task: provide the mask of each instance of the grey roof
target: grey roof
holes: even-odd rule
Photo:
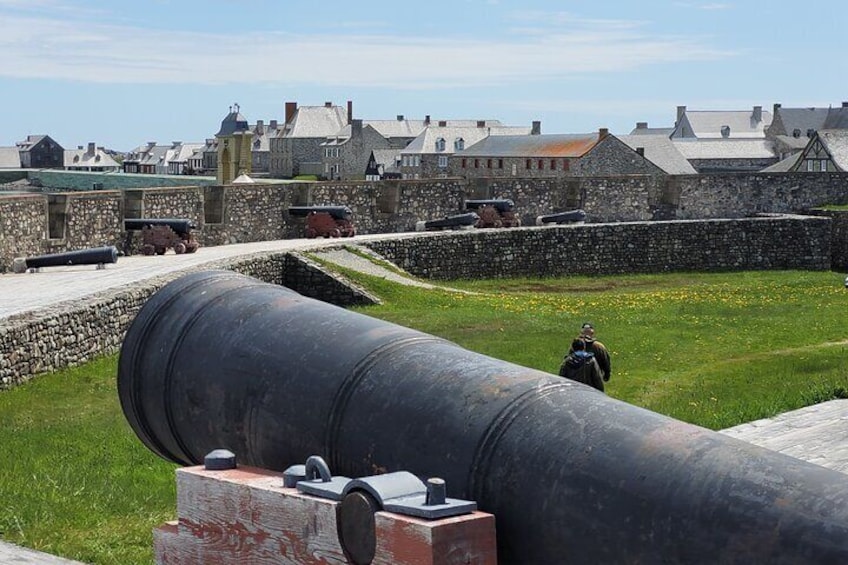
[[[19,149],[18,147],[0,147],[0,169],[17,169],[21,168],[21,163]]]
[[[844,129],[833,129],[829,130],[822,130],[818,132],[818,137],[830,155],[832,160],[841,171],[848,171],[848,130]]]
[[[822,128],[823,129],[844,129],[848,128],[848,107],[844,106],[841,107],[829,109],[827,118]]]
[[[531,130],[529,126],[488,126],[478,127],[474,121],[475,126],[436,126],[432,123],[403,150],[402,154],[454,154],[455,140],[462,139],[466,149],[483,139],[490,136],[515,135],[529,135]],[[436,143],[438,139],[445,139],[445,151],[436,151]]]
[[[400,172],[399,165],[401,149],[375,149],[373,152],[375,160],[378,165],[383,165],[383,173],[393,173]]]
[[[761,170],[760,172],[770,173],[787,172],[791,171],[798,160],[800,156],[800,153],[795,153],[772,165]]]
[[[672,141],[676,149],[688,160],[699,159],[757,159],[776,158],[771,142],[765,139],[723,139],[673,139]]]
[[[347,112],[345,108],[338,106],[299,106],[290,122],[284,125],[282,136],[288,138],[324,138],[335,135],[347,124]]]
[[[673,127],[652,128],[646,127],[638,127],[638,126],[632,130],[629,135],[634,136],[649,136],[647,135],[656,136],[662,136],[669,137],[673,133],[675,128]]]
[[[802,150],[807,145],[809,138],[805,135],[799,137],[795,137],[791,135],[779,135],[774,138],[777,144],[788,149]]]
[[[249,126],[247,120],[237,111],[231,111],[224,119],[221,124],[221,127],[216,136],[226,136],[238,133],[248,132]]]
[[[363,120],[363,125],[369,125],[387,139],[394,138],[413,138],[418,136],[424,129],[428,125],[422,120],[399,120]]]
[[[64,168],[86,167],[103,169],[108,170],[117,170],[121,168],[121,165],[115,161],[112,157],[101,148],[97,147],[92,154],[86,149],[64,150],[63,158]]]
[[[594,147],[599,141],[599,133],[586,134],[491,135],[456,154],[465,157],[581,157]]]
[[[622,135],[616,136],[623,142],[635,150],[640,147],[644,149],[644,157],[668,174],[696,174],[697,172],[677,148],[672,140],[665,136],[659,135]]]
[[[765,138],[764,129],[772,122],[772,113],[762,110],[761,121],[754,121],[752,110],[738,111],[696,111],[686,110],[684,117],[688,122],[696,137],[701,139],[708,138],[722,138],[722,128],[726,126],[730,128],[730,138]]]
[[[17,143],[17,145],[21,151],[28,151],[42,140],[48,136],[46,135],[28,135],[25,140]]]

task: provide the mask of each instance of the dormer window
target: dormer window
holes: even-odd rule
[[[441,152],[445,151],[446,145],[446,141],[445,139],[440,137],[436,140],[435,145],[435,149],[437,152]]]
[[[460,151],[464,150],[464,147],[465,143],[463,138],[457,138],[454,142],[454,150],[456,151]]]

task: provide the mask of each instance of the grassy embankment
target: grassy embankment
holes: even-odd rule
[[[439,335],[484,354],[555,373],[565,348],[582,321],[591,320],[612,354],[614,375],[607,388],[610,396],[715,430],[836,397],[845,397],[848,390],[848,290],[842,287],[843,275],[824,272],[765,272],[728,274],[686,274],[449,283],[476,294],[406,288],[378,279],[351,274],[386,301],[383,306],[360,309],[364,313]],[[4,449],[0,473],[0,538],[90,563],[127,565],[152,561],[151,528],[175,516],[173,465],[160,460],[140,443],[124,421],[115,390],[116,357],[112,356],[78,368],[38,378],[28,384],[0,394],[0,444]]]

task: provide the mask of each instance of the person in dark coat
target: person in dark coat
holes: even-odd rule
[[[580,339],[575,339],[572,343],[569,352],[564,359],[559,370],[559,376],[571,379],[593,387],[603,392],[604,388],[603,376],[594,355],[586,350],[586,345],[584,341]]]
[[[605,382],[610,380],[611,374],[610,354],[602,342],[595,339],[595,331],[592,323],[586,322],[581,328],[579,339],[585,342],[587,352],[593,353],[602,373],[603,379]]]

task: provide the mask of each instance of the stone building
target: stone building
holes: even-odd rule
[[[252,134],[247,121],[239,112],[239,107],[236,103],[222,122],[220,130],[215,136],[218,141],[217,180],[220,185],[230,184],[238,177],[243,174],[250,175],[252,171],[252,160],[251,156],[252,142]]]
[[[794,162],[787,170],[794,172],[848,172],[848,129],[823,129],[813,133],[806,146],[796,157]]]
[[[17,143],[22,168],[26,168],[43,169],[47,168],[60,169],[64,167],[64,148],[55,141],[48,135],[29,135],[25,140]]]
[[[540,122],[534,122],[532,127],[516,126],[503,126],[499,120],[461,120],[449,121],[443,120],[428,125],[416,139],[400,152],[401,158],[400,171],[403,179],[446,178],[452,174],[449,165],[450,157],[456,153],[460,152],[486,138],[497,136],[524,136],[540,132]]]
[[[285,102],[285,124],[276,130],[276,135],[269,137],[269,175],[276,178],[289,178],[301,175],[323,175],[323,150],[322,145],[330,137],[336,134],[345,126],[350,124],[349,117],[352,112],[352,102],[348,101],[348,109],[334,105],[330,101],[321,106],[298,106],[296,102]]]
[[[809,141],[817,131],[822,130],[848,129],[848,102],[843,101],[841,107],[818,108],[814,107],[800,108],[783,108],[781,104],[775,103],[773,107],[773,121],[765,131],[766,137],[773,142],[778,157],[783,160],[791,156],[795,156],[807,147]]]
[[[766,139],[745,138],[741,139],[673,139],[675,148],[682,154],[698,173],[754,172],[762,170],[777,163],[779,159],[775,153],[772,142]]]
[[[327,179],[334,180],[360,180],[365,178],[369,163],[369,159],[375,150],[390,149],[390,141],[370,125],[363,125],[363,121],[355,118],[351,123],[321,144],[323,169],[322,176]]]
[[[772,115],[768,112],[763,112],[762,106],[753,106],[752,111],[698,111],[688,110],[686,106],[677,106],[677,119],[673,130],[670,136],[672,139],[683,138],[712,139],[765,138],[765,129],[772,123]]]
[[[450,175],[468,178],[550,178],[636,174],[662,175],[664,171],[602,127],[597,134],[568,134],[488,136],[465,150],[457,152],[450,160]]]

